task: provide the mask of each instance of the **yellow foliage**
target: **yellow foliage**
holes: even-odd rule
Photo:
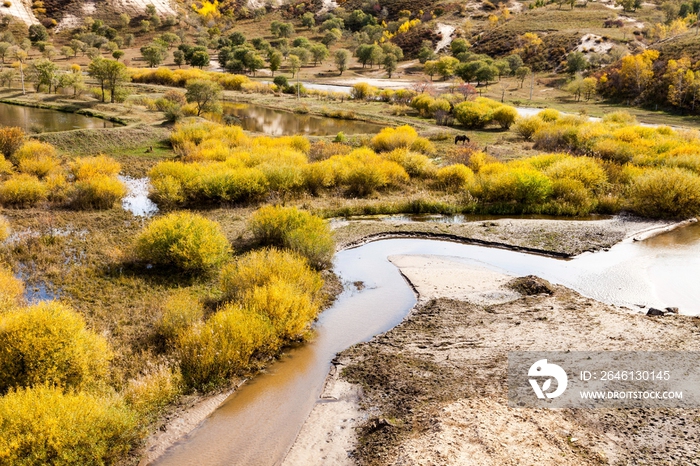
[[[167,340],[173,341],[182,333],[202,320],[204,313],[203,305],[199,299],[186,290],[178,290],[169,296],[163,304],[163,311],[158,323],[159,334]]]
[[[0,267],[0,317],[2,312],[16,307],[21,303],[24,292],[24,286],[23,282],[15,277],[10,269],[4,267]]]
[[[48,194],[48,190],[45,184],[40,181],[37,177],[27,174],[16,174],[0,185],[0,201],[4,206],[23,207],[31,207],[45,200]]]
[[[19,466],[50,465],[87,465],[110,464],[130,450],[138,437],[138,417],[119,397],[91,395],[85,392],[63,392],[61,388],[40,385],[33,388],[14,390],[0,398],[0,448],[1,460],[3,464]]]
[[[10,389],[47,384],[77,389],[84,389],[94,387],[104,382],[111,357],[111,351],[106,340],[86,328],[83,318],[70,308],[57,302],[44,302],[30,307],[13,309],[0,314],[0,392],[5,393]]]
[[[75,183],[73,192],[74,196],[72,204],[77,207],[83,209],[110,209],[127,194],[127,190],[123,183],[115,177],[100,174],[96,174],[86,178],[80,179]]]
[[[99,156],[77,158],[69,164],[69,168],[76,180],[85,180],[99,175],[111,177],[115,176],[121,171],[121,165],[113,159],[104,155],[97,155]]]
[[[159,413],[178,396],[181,390],[182,377],[179,370],[174,370],[164,365],[162,365],[146,373],[135,379],[129,380],[123,394],[124,399],[129,407],[141,415],[146,416],[153,416]]]
[[[455,164],[438,169],[436,176],[438,185],[444,189],[452,191],[458,191],[463,189],[473,182],[474,178],[474,174],[471,169],[461,164]]]

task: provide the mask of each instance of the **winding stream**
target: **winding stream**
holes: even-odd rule
[[[278,362],[233,394],[199,427],[153,464],[160,465],[273,465],[281,462],[321,392],[331,361],[337,352],[392,328],[405,317],[416,301],[416,297],[397,269],[386,258],[399,254],[439,255],[514,275],[535,274],[552,282],[568,286],[588,297],[638,310],[635,305],[664,307],[677,305],[684,314],[700,314],[700,286],[696,285],[700,273],[700,227],[697,223],[641,242],[625,241],[604,252],[586,253],[568,261],[507,250],[435,240],[409,239],[382,240],[340,252],[336,256],[333,268],[347,286],[333,306],[321,315],[316,326],[316,336],[310,343],[292,349]],[[361,280],[366,287],[359,292],[351,283]]]
[[[0,103],[0,126],[18,126],[27,131],[39,130],[42,132],[51,132],[71,130],[75,129],[108,128],[119,126],[113,122],[98,118],[77,114],[48,109],[21,106],[4,103]]]

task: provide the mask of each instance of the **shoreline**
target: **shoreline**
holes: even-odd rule
[[[354,437],[348,434],[354,431],[363,415],[359,409],[359,396],[356,388],[342,379],[337,366],[333,363],[318,401],[302,426],[296,440],[290,447],[282,463],[291,466],[311,461],[316,448],[327,446],[325,452],[338,462],[347,454],[345,448]],[[138,465],[145,466],[156,460],[177,442],[183,439],[217,409],[222,402],[242,385],[243,381],[226,391],[191,401],[190,406],[184,409],[178,408],[160,423],[159,431],[149,437],[144,446],[139,452],[143,456]],[[537,254],[564,259],[574,256],[563,251],[551,251],[525,247],[518,245],[453,235],[445,235],[418,231],[398,232],[386,231],[378,234],[369,234],[354,241],[339,244],[338,250],[350,249],[374,241],[390,238],[418,238],[439,239]],[[641,232],[648,234],[655,232],[661,233],[694,223],[690,221],[680,222],[648,221],[614,218],[592,222],[621,222],[628,230],[616,243],[633,237]],[[399,267],[401,273],[419,298],[419,303],[411,309],[400,325],[411,319],[416,308],[426,301],[425,296],[406,273]],[[573,222],[565,220],[530,220],[506,219],[510,223],[524,222],[529,225],[553,222]],[[330,435],[329,429],[341,432],[340,436]],[[640,230],[631,227],[639,224],[645,225]],[[408,228],[418,224],[406,222]],[[385,224],[386,229],[393,228],[393,224]],[[382,336],[377,334],[372,341]],[[329,397],[336,402],[328,402]]]

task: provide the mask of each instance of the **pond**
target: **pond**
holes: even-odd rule
[[[278,464],[282,461],[322,390],[331,362],[337,352],[395,327],[417,302],[413,291],[395,266],[388,260],[389,256],[401,254],[417,255],[431,254],[518,276],[534,274],[558,284],[564,284],[586,296],[640,311],[638,305],[663,307],[676,306],[685,314],[700,314],[700,288],[696,285],[700,272],[700,225],[696,224],[638,242],[625,241],[606,251],[588,253],[566,260],[508,250],[436,240],[414,239],[391,239],[374,242],[340,252],[335,257],[334,270],[347,286],[333,306],[321,314],[315,326],[315,336],[311,341],[290,350],[277,362],[235,392],[190,435],[168,450],[155,464],[179,466],[186,465],[253,464],[262,466]],[[361,291],[350,284],[360,281],[365,285]]]
[[[53,132],[77,129],[110,128],[118,125],[113,122],[93,117],[47,109],[21,106],[4,103],[0,103],[0,126],[17,126],[22,128],[26,131],[43,132]]]
[[[382,125],[354,120],[344,120],[305,114],[300,114],[268,108],[252,104],[227,103],[223,105],[224,115],[232,115],[240,119],[240,124],[244,130],[259,132],[273,136],[292,135],[301,134],[315,136],[329,136],[342,132],[347,135],[360,134],[376,134],[384,127]]]

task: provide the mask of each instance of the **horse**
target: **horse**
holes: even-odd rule
[[[460,141],[464,145],[465,142],[470,142],[470,138],[465,135],[457,135],[454,141],[455,145],[459,143]]]

